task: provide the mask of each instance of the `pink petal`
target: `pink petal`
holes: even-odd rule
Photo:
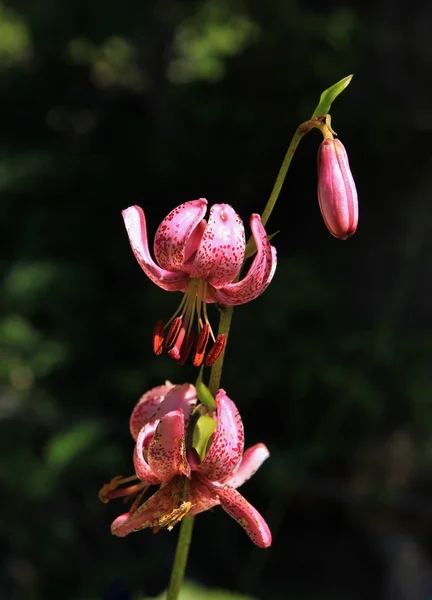
[[[159,419],[166,414],[174,410],[180,410],[183,412],[185,423],[185,427],[188,425],[192,411],[197,401],[197,395],[195,387],[192,384],[186,383],[185,384],[177,385],[170,389],[167,393],[162,403],[157,406],[151,418],[151,420]]]
[[[147,423],[156,421],[169,412],[179,409],[183,411],[185,419],[185,426],[187,426],[192,411],[196,403],[197,397],[195,387],[191,384],[174,385],[168,382],[163,386],[159,386],[151,390],[142,396],[133,410],[130,420],[130,428],[132,436],[136,439],[141,428]]]
[[[142,481],[149,484],[160,484],[163,480],[153,472],[145,457],[145,453],[154,435],[155,423],[149,423],[140,430],[134,450],[133,460],[136,476]]]
[[[243,222],[231,206],[227,204],[215,204],[211,208],[209,220],[196,254],[190,274],[191,277],[200,277],[206,279],[212,286],[217,287],[223,286],[233,281],[239,273],[244,260],[245,248],[245,235]]]
[[[204,459],[197,469],[197,473],[203,475],[212,481],[219,481],[225,479],[234,472],[240,461],[243,453],[244,445],[244,433],[243,426],[240,415],[237,408],[233,402],[229,399],[224,390],[220,389],[216,395],[217,426],[212,436],[209,449]]]
[[[160,520],[170,515],[177,506],[181,491],[181,480],[175,479],[168,484],[157,491],[133,513],[126,513],[116,518],[111,525],[111,532],[119,537],[123,537],[133,532],[138,531],[147,527],[156,527],[160,525]]]
[[[200,199],[184,203],[172,210],[162,222],[158,228],[155,236],[154,245],[154,251],[156,259],[161,266],[169,271],[185,271],[184,264],[195,252],[200,242],[205,225],[201,223],[207,209],[207,200],[201,197]],[[190,270],[186,266],[186,273]]]
[[[189,513],[190,517],[208,510],[220,504],[219,497],[210,482],[207,484],[201,480],[199,476],[193,474],[190,488],[189,499],[193,505]]]
[[[259,215],[253,214],[250,221],[251,230],[257,247],[257,252],[250,268],[245,277],[239,282],[228,284],[221,288],[213,290],[213,294],[219,303],[229,305],[239,305],[250,301],[258,297],[269,285],[274,274],[276,266],[276,250],[271,246]]]
[[[217,489],[222,508],[241,525],[254,543],[260,547],[265,548],[271,546],[272,538],[270,530],[266,522],[260,513],[236,490],[227,485]]]
[[[148,450],[148,464],[153,473],[162,481],[168,481],[178,474],[190,476],[190,468],[186,458],[185,437],[185,429],[184,416],[182,410],[175,410],[165,415],[160,421],[156,429],[154,436],[149,445]]]
[[[122,215],[124,220],[130,243],[135,256],[140,266],[151,281],[163,289],[169,291],[185,291],[189,280],[186,274],[179,272],[173,272],[163,269],[154,262],[149,252],[145,216],[141,208],[137,206],[132,206],[122,211]]]
[[[156,408],[163,400],[170,389],[174,388],[174,385],[167,381],[164,385],[158,386],[148,391],[139,399],[132,412],[129,425],[132,437],[136,442],[140,429],[151,420]]]
[[[259,443],[247,449],[243,455],[240,465],[232,476],[227,479],[225,483],[234,488],[238,488],[249,479],[250,479],[263,463],[270,455],[270,454],[265,444]]]

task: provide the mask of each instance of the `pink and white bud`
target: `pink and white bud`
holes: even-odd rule
[[[355,183],[349,165],[347,153],[342,143],[338,139],[328,138],[323,140],[318,152],[318,197],[321,213],[328,229],[333,236],[340,239],[345,239],[354,234],[357,228],[358,220],[358,198]]]

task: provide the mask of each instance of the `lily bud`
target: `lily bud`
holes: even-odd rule
[[[342,143],[338,139],[328,138],[323,140],[318,152],[318,197],[320,209],[325,223],[331,234],[337,238],[344,239],[354,234],[357,228],[358,220],[358,200],[356,187],[350,170],[348,156]]]

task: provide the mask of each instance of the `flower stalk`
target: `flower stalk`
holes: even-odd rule
[[[166,600],[177,600],[183,581],[189,553],[195,517],[186,517],[181,520],[177,545],[169,586],[167,592]],[[224,348],[218,360],[212,365],[209,382],[209,388],[212,395],[214,396],[219,388],[221,380],[226,346],[226,341]],[[221,308],[218,332],[218,336],[225,335],[227,341],[230,329],[233,313],[233,306],[225,306]]]

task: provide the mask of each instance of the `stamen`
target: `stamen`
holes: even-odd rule
[[[167,348],[171,347],[174,343],[182,325],[182,318],[180,317],[176,317],[173,321],[171,326],[169,330],[165,341],[165,345]]]
[[[225,345],[226,338],[225,334],[219,335],[214,344],[208,353],[205,360],[204,364],[207,366],[211,366],[215,363],[222,353]]]
[[[175,360],[179,360],[181,356],[181,351],[182,345],[186,335],[186,328],[182,323],[180,329],[176,338],[174,346],[168,351],[168,355]]]
[[[146,485],[140,493],[139,493],[130,507],[130,512],[132,513],[136,511],[141,501],[143,496],[149,487],[149,485]]]
[[[173,528],[173,527],[183,519],[191,509],[193,505],[191,501],[183,501],[179,507],[172,510],[170,514],[165,515],[159,519],[158,526],[153,529],[153,533],[157,533],[160,529],[166,527],[170,532]]]
[[[181,358],[177,359],[177,363],[182,366],[184,365],[187,359],[194,344],[196,336],[194,331],[190,331],[186,340],[183,344],[180,353],[180,357]]]
[[[102,502],[106,503],[111,499],[124,496],[128,496],[135,493],[141,489],[143,485],[142,482],[136,484],[126,488],[116,489],[121,485],[137,479],[139,478],[135,475],[124,478],[120,475],[115,477],[108,483],[103,485],[99,493],[99,498]]]
[[[164,324],[163,320],[159,320],[155,325],[153,331],[152,340],[153,350],[156,355],[160,355],[163,351],[164,333]]]
[[[205,323],[202,328],[198,336],[196,344],[195,350],[192,361],[194,367],[198,367],[201,365],[204,359],[205,352],[209,338],[210,334],[210,325],[207,323]]]

